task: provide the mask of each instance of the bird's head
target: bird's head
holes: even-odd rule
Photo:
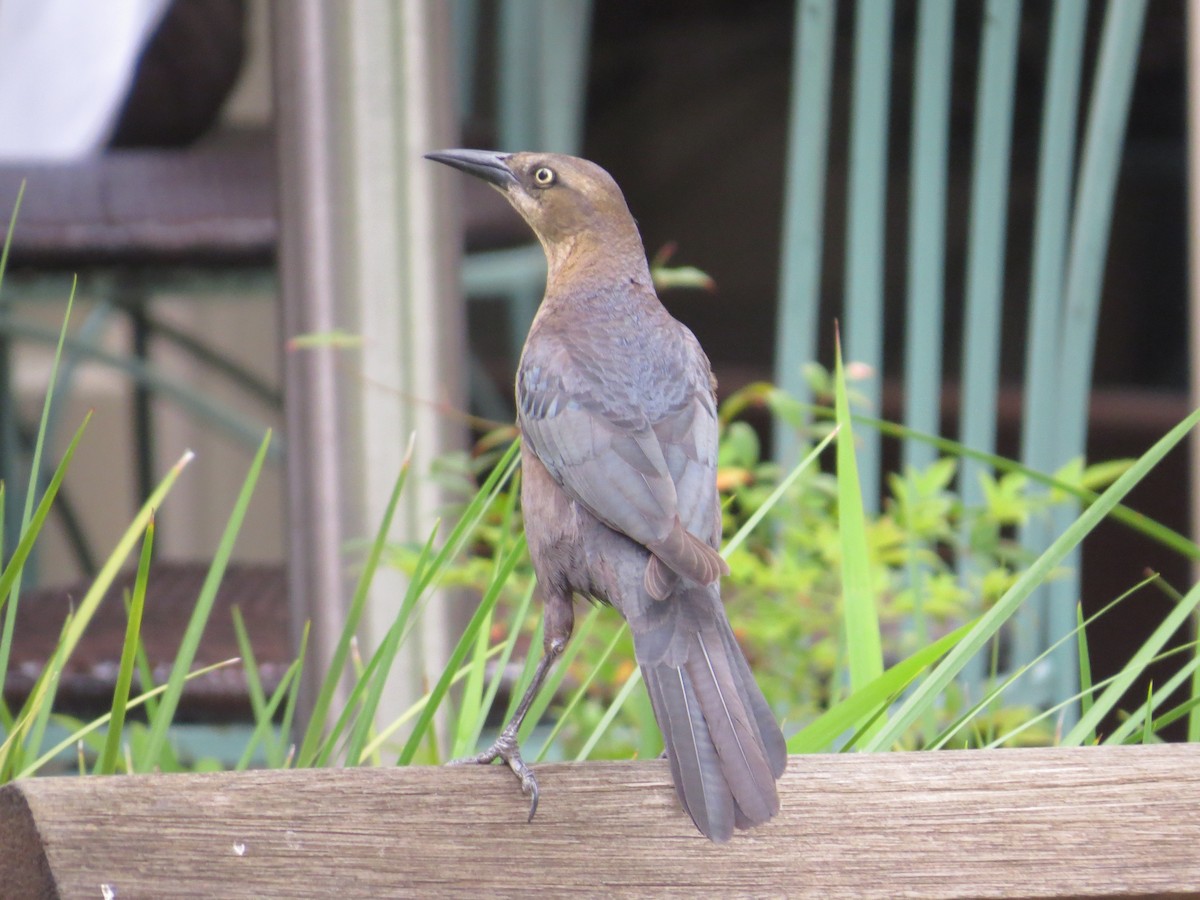
[[[644,260],[637,228],[618,185],[605,170],[590,161],[566,155],[536,152],[503,153],[489,151],[457,149],[426,154],[426,158],[454,167],[488,182],[503,194],[531,227],[545,248],[552,268],[557,264],[563,264],[578,251],[597,245],[613,248],[632,241],[639,255]]]

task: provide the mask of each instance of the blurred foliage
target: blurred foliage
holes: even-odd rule
[[[960,460],[944,456],[925,469],[889,474],[881,511],[866,521],[871,568],[888,666],[981,612],[1007,589],[1031,559],[1015,540],[1016,528],[1071,499],[1035,485],[1022,473],[982,474],[983,504],[967,507],[956,488]],[[733,628],[766,695],[789,734],[847,694],[841,624],[841,585],[836,486],[831,452],[825,470],[806,470],[729,559],[731,574],[722,585]],[[770,415],[774,427],[797,426],[810,446],[830,431],[833,425],[772,386],[757,383],[727,398],[721,407],[718,485],[723,502],[723,534],[728,540],[764,503],[787,473],[765,456],[759,432],[747,419]],[[586,702],[577,706],[563,726],[553,756],[573,758],[585,736],[590,735],[635,664],[632,640],[627,632],[607,660],[602,655],[622,621],[615,613],[603,615],[570,666],[564,685],[579,684],[599,665]],[[662,748],[644,690],[638,690],[613,723],[593,757],[655,756]],[[481,524],[472,554],[460,558],[445,571],[442,583],[481,591],[494,573],[493,548],[509,544],[504,529],[521,529],[519,515],[505,521],[498,513]],[[454,454],[439,460],[434,475],[465,502],[515,431],[508,427],[485,438],[473,453]],[[493,629],[499,641],[511,623],[505,620],[535,576],[526,556],[505,586]],[[972,744],[981,743],[1031,715],[1028,709],[997,706],[976,717]],[[1076,462],[1055,474],[1058,479],[1096,489],[1112,481],[1126,468],[1123,462],[1085,468]],[[980,696],[982,686],[949,691],[938,725],[951,721]],[[832,375],[814,365],[807,374],[818,405],[832,395]],[[1044,744],[1053,740],[1052,723],[1021,732],[1022,743]],[[407,569],[415,563],[415,549],[396,548],[393,563]],[[522,628],[532,636],[541,610],[534,603]]]

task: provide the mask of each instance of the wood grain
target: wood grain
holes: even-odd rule
[[[539,766],[542,800],[534,823],[525,824],[526,804],[508,770],[493,767],[270,771],[235,774],[33,779],[0,788],[0,896],[100,897],[107,884],[119,899],[150,897],[377,897],[474,895],[928,897],[1200,895],[1200,744],[1153,747],[1028,750],[792,757],[782,783],[783,811],[773,822],[718,847],[701,838],[677,806],[665,761]]]

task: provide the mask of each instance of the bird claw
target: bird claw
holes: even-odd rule
[[[505,763],[518,779],[523,794],[530,797],[530,807],[527,821],[532,822],[538,806],[539,790],[533,771],[521,756],[519,747],[515,734],[511,734],[506,730],[489,748],[478,755],[451,760],[447,765],[489,764],[499,759]]]

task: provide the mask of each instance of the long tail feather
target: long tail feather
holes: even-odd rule
[[[656,718],[663,734],[677,795],[700,831],[718,843],[727,840],[735,829],[764,823],[779,810],[776,782],[786,764],[786,747],[778,726],[758,688],[730,628],[715,588],[692,588],[657,603],[653,622],[634,628],[635,645]]]

